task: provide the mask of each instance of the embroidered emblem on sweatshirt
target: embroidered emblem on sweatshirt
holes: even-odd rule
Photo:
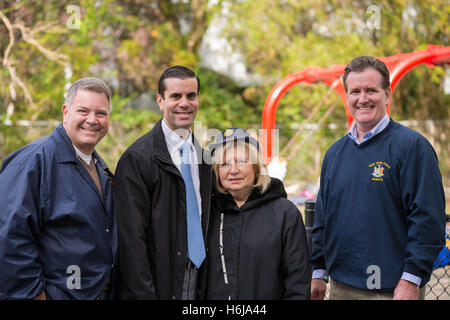
[[[378,178],[382,178],[384,176],[383,171],[384,173],[384,169],[381,165],[377,165],[379,166],[374,167],[374,172],[373,170],[372,176]]]
[[[234,132],[234,129],[233,129],[229,128],[231,129],[226,129],[224,133],[223,134],[224,138],[225,137],[231,136]]]
[[[382,161],[378,161],[378,162],[371,163],[368,167],[369,167],[371,171],[372,181],[383,181],[384,176],[385,178],[386,168],[388,171],[391,167],[387,163]]]

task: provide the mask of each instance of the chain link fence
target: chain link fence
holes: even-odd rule
[[[445,247],[443,248],[433,264],[433,270],[429,282],[425,285],[424,300],[450,300],[450,215],[447,215],[445,242]],[[310,252],[312,248],[311,232],[314,224],[315,212],[315,200],[306,200],[304,206],[300,211],[304,213],[305,229]],[[325,296],[325,300],[329,299],[330,284],[328,282]]]
[[[426,286],[426,290],[425,297],[426,300],[450,300],[450,265],[446,265],[448,266],[438,268],[434,270],[429,281]]]
[[[446,245],[436,260],[434,269],[429,282],[427,283],[426,287],[425,300],[450,300],[450,215],[447,215],[446,234]]]

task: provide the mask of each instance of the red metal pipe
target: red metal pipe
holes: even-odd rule
[[[348,120],[348,126],[350,126],[353,120],[346,101],[346,93],[342,82],[340,78],[343,74],[345,69],[345,65],[335,65],[327,68],[309,67],[303,71],[289,75],[280,80],[272,89],[267,98],[264,107],[262,117],[262,127],[263,137],[261,137],[261,141],[263,156],[267,164],[272,158],[273,138],[274,140],[273,131],[276,126],[275,122],[276,112],[279,102],[285,93],[294,85],[300,82],[305,82],[309,84],[315,83],[321,81],[333,88],[340,96],[344,104]],[[386,57],[380,57],[379,59],[386,63],[391,75],[391,90],[393,92],[398,82],[409,70],[422,63],[437,64],[450,64],[450,47],[435,45],[428,45],[426,50]],[[390,112],[390,101],[387,108],[388,115]]]

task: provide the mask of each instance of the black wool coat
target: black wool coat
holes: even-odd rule
[[[181,299],[184,275],[188,253],[187,248],[186,207],[185,184],[179,171],[172,161],[166,145],[160,119],[151,131],[140,138],[127,149],[120,159],[116,170],[115,187],[115,201],[119,234],[119,258],[122,282],[122,299]],[[211,181],[211,163],[208,152],[202,149],[194,137],[194,143],[199,161],[200,191],[202,199],[202,225],[204,236],[207,236],[210,207]],[[203,295],[201,282],[197,293],[200,299]]]

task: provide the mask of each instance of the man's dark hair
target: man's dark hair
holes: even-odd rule
[[[388,89],[390,86],[390,77],[388,69],[384,62],[380,60],[370,56],[361,56],[354,59],[346,65],[345,71],[343,77],[344,87],[347,93],[347,77],[350,72],[361,72],[368,68],[376,69],[382,76],[382,81],[381,85],[383,89]]]
[[[200,89],[200,81],[198,77],[195,73],[195,72],[190,69],[186,67],[177,65],[169,68],[164,71],[161,75],[158,81],[158,92],[164,99],[164,92],[166,89],[164,84],[164,80],[168,78],[176,78],[181,79],[192,78],[196,78],[198,86],[197,87],[197,94],[199,93]]]

